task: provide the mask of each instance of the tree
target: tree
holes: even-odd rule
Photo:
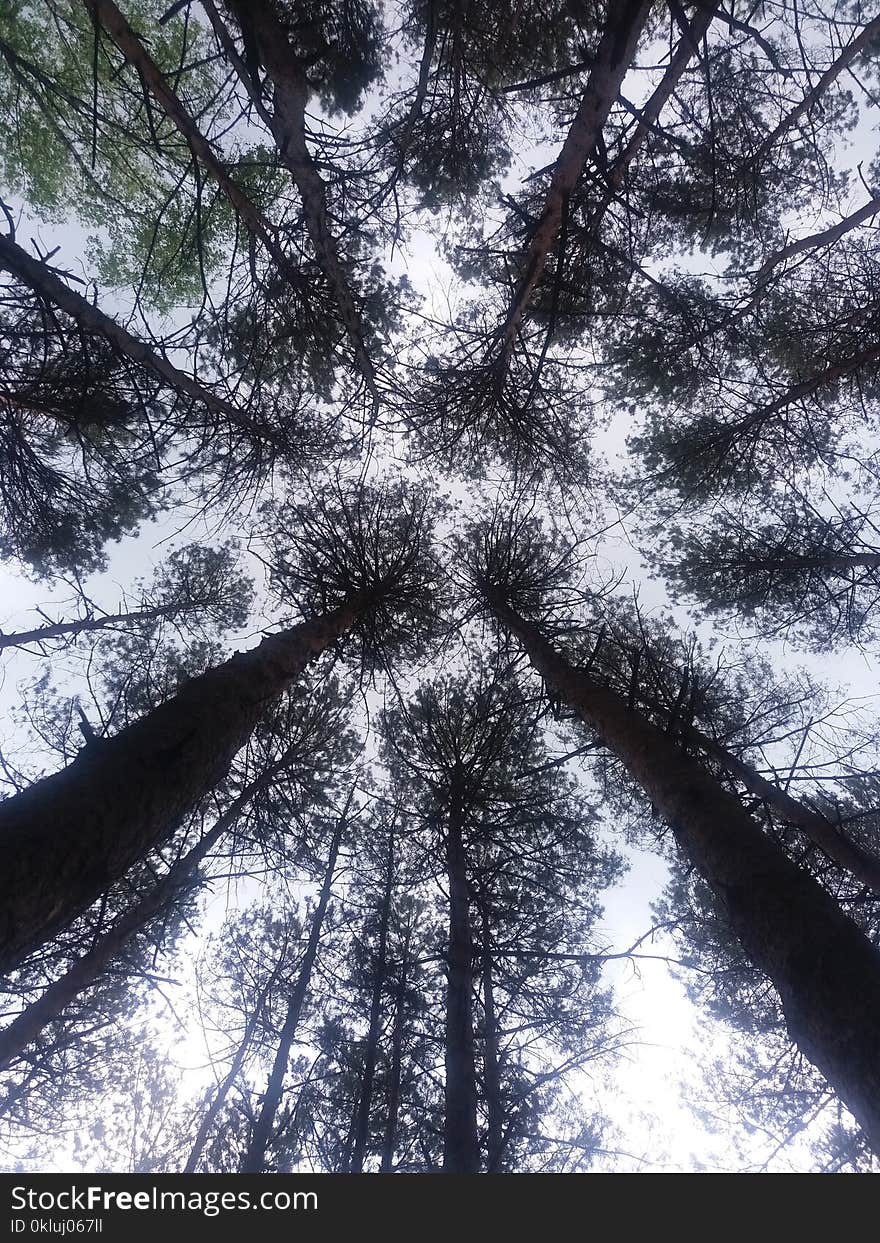
[[[745,522],[735,510],[722,510],[691,532],[670,531],[670,547],[662,562],[666,577],[679,589],[702,600],[709,610],[753,618],[767,634],[784,633],[818,649],[831,647],[837,639],[862,643],[873,634],[872,616],[876,593],[876,573],[880,562],[871,515],[849,506],[824,514],[807,498],[794,496],[765,514],[762,523]]]
[[[150,848],[169,834],[180,817],[225,776],[232,759],[259,723],[267,707],[318,656],[348,632],[361,633],[363,657],[369,665],[395,638],[378,630],[383,618],[413,606],[425,609],[428,592],[420,512],[406,511],[388,519],[393,534],[383,534],[383,497],[378,494],[357,509],[363,522],[370,507],[376,526],[363,528],[360,546],[349,542],[344,509],[322,514],[321,540],[310,548],[304,538],[300,568],[286,565],[307,608],[309,592],[320,592],[329,607],[307,621],[269,637],[249,653],[239,653],[190,681],[171,699],[110,738],[94,741],[66,768],[2,804],[0,828],[12,861],[6,876],[3,959],[7,970],[69,920]],[[394,624],[405,630],[405,619]]]
[[[371,1110],[378,1057],[383,996],[388,974],[388,944],[395,875],[395,845],[396,815],[392,814],[388,830],[387,860],[381,900],[375,964],[373,969],[368,1028],[366,1038],[352,1154],[348,1169],[352,1173],[363,1173],[364,1159],[369,1139]]]
[[[269,827],[285,821],[283,854],[293,856],[304,803],[315,809],[328,801],[327,779],[335,780],[349,759],[354,742],[334,682],[314,693],[291,697],[259,729],[246,761],[233,775],[231,786],[240,788],[206,831],[203,826],[192,845],[192,825],[173,843],[170,867],[159,854],[156,863],[167,870],[161,875],[149,864],[140,879],[129,875],[113,894],[105,896],[88,952],[74,959],[60,975],[52,963],[47,970],[56,977],[0,1034],[0,1063],[5,1068],[53,1024],[56,1035],[48,1043],[47,1061],[53,1049],[69,1041],[70,1022],[94,1022],[89,993],[111,968],[124,978],[124,959],[138,956],[131,945],[146,937],[159,921],[175,925],[177,911],[192,905],[193,895],[207,880],[198,874],[224,848],[230,859],[245,859],[258,851],[270,858],[279,851]],[[27,995],[45,966],[32,959],[18,979],[18,990]],[[85,937],[81,928],[70,939],[74,946]],[[201,807],[192,819],[203,822],[207,811]],[[75,1002],[78,1013],[68,1019]],[[328,771],[321,773],[321,760]]]
[[[261,1173],[265,1168],[267,1147],[281,1100],[292,1046],[295,1041],[312,972],[320,945],[323,925],[331,895],[337,859],[351,809],[354,790],[353,785],[344,807],[336,818],[318,900],[311,918],[306,946],[296,979],[289,996],[272,1068],[241,1166],[242,1173]]]
[[[246,623],[251,597],[250,584],[243,578],[235,575],[235,552],[228,545],[218,550],[194,543],[174,552],[166,565],[156,572],[151,585],[135,584],[140,592],[133,605],[113,614],[103,610],[76,584],[78,609],[86,615],[76,620],[54,622],[47,619],[43,625],[29,630],[10,633],[0,632],[0,648],[35,646],[44,652],[47,644],[72,642],[79,636],[110,630],[154,632],[161,623],[221,631],[241,628]]]
[[[505,538],[503,522],[499,531],[477,536],[472,570],[476,591],[499,623],[520,642],[551,692],[567,703],[617,756],[670,824],[679,846],[716,894],[747,954],[769,977],[779,993],[789,1030],[804,1054],[819,1067],[859,1121],[873,1144],[878,1143],[876,1017],[880,1003],[880,959],[875,948],[821,888],[796,868],[763,835],[743,807],[708,772],[616,693],[565,660],[534,623],[521,614],[522,597],[533,605],[542,587],[540,550],[532,543],[519,549]],[[854,989],[860,989],[860,1006],[853,1007]]]
[[[522,1051],[507,1037],[504,1074],[520,1078],[512,1094],[524,1099],[553,1076],[531,1069],[529,1051],[532,1042],[555,1050],[567,1046],[567,1024],[578,1025],[574,1015],[566,1013],[568,997],[580,991],[579,1006],[591,1012],[587,1025],[599,1031],[610,1018],[590,958],[581,950],[582,971],[567,979],[561,963],[589,938],[598,907],[595,894],[613,875],[614,861],[601,856],[588,835],[589,814],[540,742],[540,714],[505,667],[490,667],[421,687],[411,702],[385,715],[385,746],[399,792],[407,791],[412,810],[435,840],[429,848],[442,877],[448,929],[444,956],[446,975],[444,1172],[465,1173],[499,1169],[517,1145],[521,1101],[502,1119],[499,1029],[494,1013],[494,990],[501,988],[523,1042]],[[479,985],[483,986],[483,1075],[478,1077],[475,1008]],[[601,1037],[580,1047],[581,1060],[598,1055]],[[509,946],[529,945],[520,963]],[[488,1132],[482,1135],[478,1112],[488,1112]],[[559,951],[566,942],[573,946],[568,955]]]
[[[5,8],[0,31],[0,107],[16,133],[16,141],[5,146],[0,167],[5,185],[26,200],[30,211],[46,222],[72,216],[90,230],[89,247],[103,284],[139,286],[144,299],[167,310],[180,302],[196,302],[226,255],[232,236],[231,217],[190,174],[188,152],[144,105],[141,85],[121,78],[97,36],[91,14],[81,0],[46,0],[35,6],[16,3]],[[135,22],[150,31],[152,53],[164,73],[181,84],[192,110],[210,130],[229,124],[232,111],[222,85],[222,68],[210,55],[211,38],[202,25],[185,17],[161,24],[164,5],[138,2],[134,7]]]

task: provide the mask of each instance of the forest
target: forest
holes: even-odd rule
[[[157,1173],[552,1173],[719,1171],[880,1172],[880,482],[880,11],[859,0],[0,0],[0,1168]]]

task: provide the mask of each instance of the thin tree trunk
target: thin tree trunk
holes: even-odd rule
[[[259,93],[259,82],[254,79],[239,53],[232,35],[224,20],[218,12],[213,0],[201,0],[201,5],[207,16],[217,39],[227,59],[234,67],[257,113],[271,132],[272,125],[271,116],[263,103]]]
[[[416,122],[420,117],[428,93],[431,65],[436,47],[437,35],[437,17],[436,8],[437,0],[427,0],[426,11],[426,30],[415,93],[404,126],[404,138],[398,146],[398,159],[396,171],[392,179],[392,185],[396,180],[411,143],[412,135]]]
[[[799,555],[782,553],[778,556],[760,557],[751,557],[747,553],[738,559],[732,559],[733,569],[745,571],[762,570],[794,571],[798,570],[826,572],[836,575],[845,576],[853,569],[880,569],[880,552],[872,551],[863,553],[816,555]]]
[[[782,262],[804,252],[834,243],[854,228],[880,213],[880,195],[875,195],[869,202],[834,225],[815,233],[793,241],[769,256],[757,271],[756,280],[764,280]]]
[[[194,612],[206,602],[192,602],[185,605],[163,605],[114,614],[107,614],[69,622],[51,623],[29,631],[10,633],[0,632],[0,650],[27,645],[104,629],[118,625],[178,617],[188,612]]]
[[[880,858],[847,839],[839,827],[819,812],[795,799],[777,785],[769,781],[753,767],[693,726],[687,726],[682,732],[683,737],[720,762],[726,770],[751,792],[775,810],[788,823],[798,828],[831,859],[876,893],[880,893]]]
[[[502,357],[508,358],[518,331],[562,226],[568,198],[579,180],[588,159],[594,152],[611,108],[631,63],[639,37],[652,7],[651,0],[622,0],[610,8],[611,16],[601,39],[580,106],[558,157],[545,200],[542,213],[532,235],[526,256],[525,269],[514,295],[501,332]]]
[[[383,1139],[380,1167],[380,1173],[393,1173],[394,1154],[396,1149],[398,1118],[399,1114],[406,983],[408,940],[404,950],[395,993],[395,1004],[391,1046],[391,1059],[389,1073],[387,1113]]]
[[[623,188],[629,167],[659,118],[663,108],[671,97],[694,56],[698,54],[699,44],[707,32],[720,6],[720,2],[710,4],[704,9],[697,12],[690,22],[687,33],[683,35],[660,81],[642,109],[634,132],[623,151],[609,170],[608,183],[613,194],[618,194]],[[614,198],[607,198],[602,205],[601,211],[603,215]]]
[[[266,0],[228,0],[228,7],[236,14],[246,42],[252,38],[256,52],[274,87],[274,112],[271,118],[271,129],[280,157],[291,174],[301,199],[305,225],[318,262],[328,281],[353,351],[355,362],[374,403],[378,404],[375,370],[366,349],[361,318],[330,227],[325,185],[307,145],[305,112],[310,90],[305,71],[288,40],[287,33]]]
[[[132,29],[124,15],[112,0],[83,0],[95,22],[106,30],[123,55],[136,70],[153,97],[184,138],[193,156],[214,177],[222,192],[247,229],[263,246],[288,281],[300,295],[305,291],[303,277],[278,243],[275,230],[257,206],[235,182],[177,96],[167,85],[166,78],[147,52],[140,38]]]
[[[270,443],[273,429],[256,423],[230,402],[226,401],[177,368],[68,286],[51,271],[47,264],[35,259],[7,237],[0,235],[0,269],[5,270],[46,300],[70,315],[84,335],[105,338],[122,356],[143,367],[180,393],[203,405],[213,414],[223,416],[231,425],[255,439]]]
[[[738,438],[764,423],[766,423],[796,402],[810,396],[824,387],[855,373],[863,366],[880,360],[880,344],[873,344],[848,359],[830,364],[821,371],[806,379],[792,384],[777,397],[755,409],[735,422],[721,427],[711,438],[718,443],[723,452],[728,452]]]
[[[242,1039],[237,1049],[228,1072],[219,1085],[210,1105],[203,1116],[183,1172],[186,1174],[195,1173],[210,1132],[234,1082],[240,1072],[251,1046],[266,1000],[278,974],[277,966],[256,999],[253,1012],[247,1022]]]
[[[449,938],[447,955],[448,967],[446,1013],[445,1083],[444,1173],[479,1173],[480,1158],[477,1125],[477,1102],[474,1045],[473,1006],[473,963],[474,949],[469,907],[469,890],[463,834],[464,814],[460,796],[453,792],[448,817],[446,851],[449,898]]]
[[[69,1005],[83,992],[97,981],[110,963],[120,954],[130,940],[170,904],[190,881],[197,869],[218,842],[236,822],[246,805],[271,783],[289,761],[283,759],[270,766],[245,788],[196,846],[174,864],[155,886],[119,917],[108,931],[100,937],[88,953],[76,961],[59,979],[55,981],[5,1029],[0,1032],[0,1070],[4,1069],[30,1044],[49,1023],[60,1018]]]
[[[390,829],[386,879],[383,896],[378,943],[373,983],[369,1021],[356,1122],[353,1152],[349,1168],[351,1173],[361,1173],[369,1135],[369,1125],[380,1032],[382,998],[387,970],[387,943],[393,886],[394,864],[394,827],[393,822]]]
[[[804,1055],[820,1070],[862,1126],[873,1148],[880,1152],[880,954],[821,886],[794,864],[697,760],[683,754],[677,742],[628,705],[624,698],[565,661],[534,625],[524,620],[495,592],[486,598],[501,623],[518,638],[548,687],[579,715],[620,760],[669,823],[683,853],[714,891],[748,957],[768,976],[778,991],[789,1032]]]
[[[70,765],[0,804],[0,846],[7,861],[0,875],[0,972],[12,969],[117,881],[134,862],[167,839],[181,819],[219,782],[267,709],[312,661],[354,624],[370,601],[357,595],[332,611],[263,640],[256,649],[239,654],[187,682],[175,696],[111,738],[89,742]]]
[[[336,1165],[335,1173],[349,1173],[359,1109],[359,1099],[354,1101],[350,1117],[349,1125],[339,1158]]]
[[[288,1067],[291,1049],[295,1039],[319,946],[325,916],[330,899],[337,858],[342,836],[346,825],[354,791],[352,787],[342,814],[337,818],[318,902],[312,917],[306,949],[288,1005],[272,1068],[259,1112],[241,1168],[242,1173],[263,1173],[272,1128],[283,1096],[284,1080]]]
[[[807,93],[801,102],[787,114],[761,143],[752,159],[756,162],[764,157],[788,131],[821,100],[822,95],[837,78],[880,34],[880,16],[869,22],[857,36],[852,40]]]
[[[486,902],[481,908],[482,922],[481,968],[483,995],[483,1065],[488,1124],[486,1172],[499,1173],[504,1143],[503,1128],[504,1117],[502,1106],[500,1068],[498,1045],[498,1024],[495,1010],[492,955],[490,941],[491,931]]]

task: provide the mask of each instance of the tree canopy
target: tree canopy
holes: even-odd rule
[[[877,1171],[880,1158],[880,732],[874,671],[880,620],[878,496],[880,20],[862,0],[162,0],[11,0],[0,13],[0,644],[7,726],[0,748],[1,1143],[7,1166],[183,1172],[531,1172],[665,1168],[626,1092],[627,1060],[639,1046],[626,981],[663,978],[699,1015],[701,1057],[678,1085],[697,1126],[720,1136],[721,1168]],[[637,906],[658,866],[667,879]]]

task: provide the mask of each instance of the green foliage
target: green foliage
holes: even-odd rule
[[[0,107],[15,137],[0,150],[0,184],[23,199],[39,218],[54,225],[72,216],[90,232],[87,252],[101,282],[117,289],[137,288],[146,301],[160,310],[201,302],[205,279],[211,279],[226,258],[233,229],[233,214],[223,198],[192,183],[189,153],[181,136],[146,98],[135,73],[119,71],[119,53],[104,36],[98,42],[86,6],[75,0],[12,1],[0,14]],[[229,105],[216,106],[218,84],[211,63],[212,39],[201,25],[178,17],[160,27],[157,20],[168,6],[159,0],[138,0],[124,7],[132,28],[148,36],[148,51],[160,68],[178,82],[189,111],[198,117],[207,111],[212,126],[221,126],[230,119]],[[248,188],[269,199],[273,173],[260,171],[260,148],[234,158],[231,171],[236,176],[244,171]]]

